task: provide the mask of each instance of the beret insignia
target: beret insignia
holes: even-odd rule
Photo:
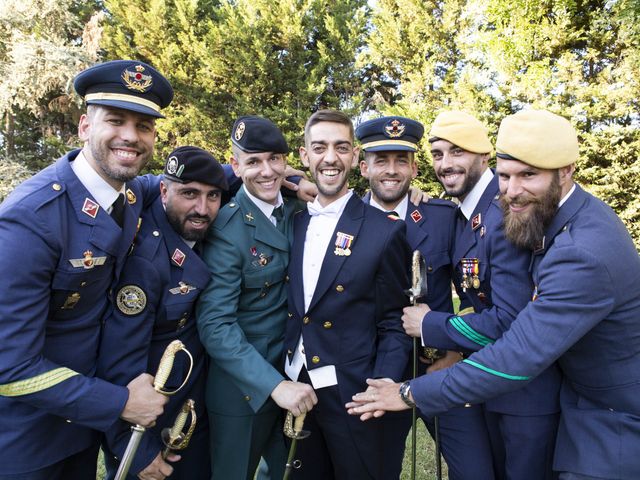
[[[178,166],[178,159],[174,156],[173,156],[168,159],[166,166],[166,170],[168,174],[174,175],[176,174]]]
[[[118,308],[123,314],[132,316],[140,313],[145,309],[147,301],[146,295],[140,287],[133,285],[124,285],[118,292],[116,296],[116,304]]]
[[[237,126],[234,134],[234,138],[238,141],[243,137],[245,130],[245,124],[244,122],[240,122]]]

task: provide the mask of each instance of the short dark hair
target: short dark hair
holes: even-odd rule
[[[317,111],[310,116],[305,125],[304,133],[305,137],[305,144],[307,141],[309,136],[309,132],[312,126],[321,122],[329,122],[341,124],[347,126],[349,130],[352,142],[354,138],[354,129],[352,121],[347,115],[340,111],[329,109],[324,109]]]

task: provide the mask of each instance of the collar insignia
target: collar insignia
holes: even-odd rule
[[[96,202],[86,197],[82,208],[82,212],[95,219],[99,210],[99,206]]]
[[[182,267],[183,264],[186,257],[186,256],[180,249],[176,248],[172,255],[171,260],[178,266]]]
[[[126,191],[126,197],[129,204],[135,204],[137,200],[136,196],[135,195],[132,190],[128,189]]]
[[[482,221],[480,212],[471,219],[471,226],[473,231],[477,230],[481,225]]]
[[[420,212],[416,208],[410,215],[414,223],[418,223],[423,218]]]

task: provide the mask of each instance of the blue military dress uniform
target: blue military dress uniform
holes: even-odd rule
[[[0,310],[2,316],[0,342],[0,462],[4,474],[30,472],[46,467],[97,444],[99,431],[106,431],[116,422],[128,398],[127,389],[95,378],[102,319],[109,306],[108,290],[121,269],[137,227],[146,181],[139,178],[127,183],[127,200],[122,230],[92,197],[73,172],[70,165],[80,151],[76,149],[19,186],[0,206],[0,239],[3,247]]]
[[[502,336],[518,313],[531,298],[533,287],[528,269],[530,252],[519,249],[505,239],[502,227],[502,210],[496,200],[498,193],[497,177],[494,177],[485,190],[468,223],[456,239],[453,261],[456,267],[455,280],[457,286],[462,287],[465,261],[470,266],[477,259],[477,283],[473,286],[473,268],[467,267],[466,299],[475,312],[452,316],[449,312],[429,312],[423,322],[423,338],[441,348],[474,351]],[[489,400],[484,405],[487,426],[493,454],[495,475],[499,478],[539,480],[552,477],[551,466],[557,425],[558,399],[560,376],[556,365],[552,365],[536,379],[518,391]]]
[[[600,478],[637,479],[640,475],[640,457],[636,454],[640,439],[640,328],[637,321],[640,311],[640,258],[624,226],[608,206],[578,187],[559,210],[546,232],[544,244],[534,255],[532,269],[534,288],[531,300],[501,337],[453,368],[411,382],[413,395],[422,410],[435,413],[466,401],[478,402],[522,387],[558,360],[563,377],[560,399],[561,417],[555,449],[554,470]]]
[[[361,463],[365,463],[370,478],[383,478],[382,467],[384,456],[382,427],[377,420],[366,422],[345,415],[344,405],[357,392],[366,388],[365,378],[386,377],[398,380],[402,377],[408,361],[411,344],[400,323],[401,309],[408,303],[404,291],[408,284],[409,248],[405,239],[405,224],[388,219],[382,212],[367,205],[354,195],[349,199],[336,227],[333,239],[341,232],[354,237],[349,256],[335,254],[336,245],[330,242],[309,308],[305,312],[304,303],[302,262],[306,232],[310,219],[308,212],[297,214],[294,224],[294,242],[289,266],[290,286],[288,294],[290,314],[285,335],[284,345],[289,363],[302,333],[308,369],[335,364],[337,384],[316,390],[319,402],[308,415],[306,428],[312,429],[311,437],[298,443],[298,452],[303,464],[302,469],[293,473],[296,478],[334,478],[325,452],[316,446],[322,443],[322,432],[317,429],[319,423],[336,437],[345,438],[346,444],[327,444],[340,479],[350,470],[347,465],[357,460],[349,455],[358,455]]]
[[[208,440],[208,427],[204,397],[204,385],[206,377],[206,356],[198,335],[194,312],[196,300],[208,283],[210,275],[207,265],[185,242],[169,223],[161,199],[157,198],[149,209],[144,212],[140,229],[131,254],[115,289],[116,302],[106,320],[101,349],[113,353],[100,362],[101,376],[117,384],[125,385],[142,371],[155,375],[163,352],[171,341],[179,339],[194,358],[194,366],[188,381],[180,391],[171,397],[156,425],[144,435],[133,462],[129,476],[144,469],[164,447],[160,435],[163,429],[172,426],[184,402],[189,399],[194,399],[197,419],[196,430],[188,447],[178,452],[183,459],[173,465],[174,471],[171,478],[208,479],[210,474]],[[113,478],[117,465],[113,458],[121,459],[130,436],[130,426],[120,421],[107,435],[106,463],[109,467],[109,478]],[[178,353],[164,390],[176,390],[187,376],[190,360],[182,353]],[[134,295],[137,304],[126,299],[123,294]]]

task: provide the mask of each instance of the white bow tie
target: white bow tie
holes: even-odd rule
[[[308,202],[307,207],[308,211],[311,216],[325,215],[326,216],[336,216],[339,212],[339,208],[337,204],[339,202],[334,202],[327,206],[328,207],[323,207],[316,202]]]

